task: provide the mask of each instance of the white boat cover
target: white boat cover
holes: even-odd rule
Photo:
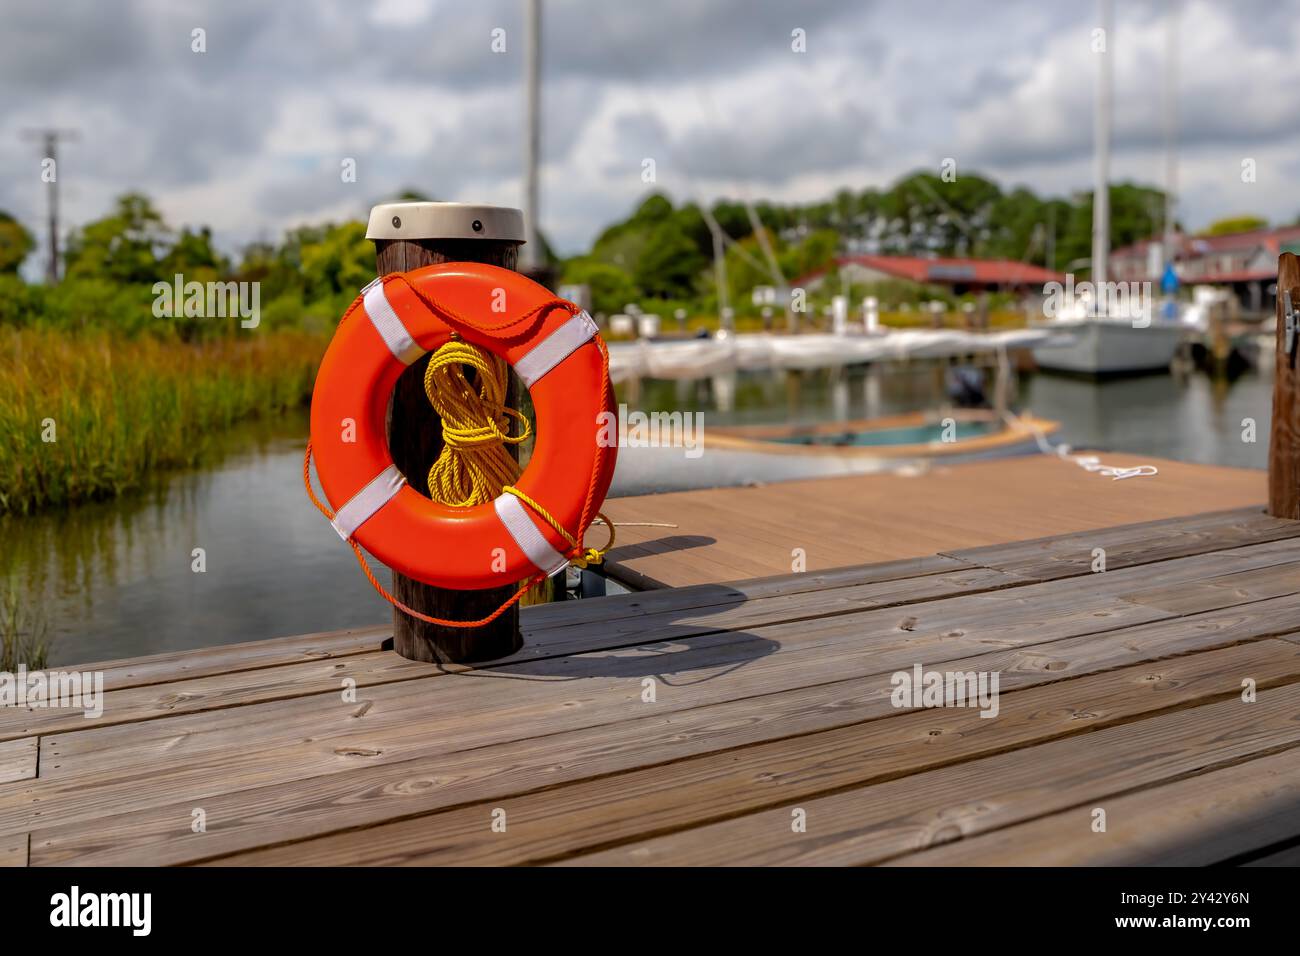
[[[734,369],[810,369],[853,364],[921,358],[939,358],[995,353],[999,350],[1065,344],[1073,338],[1043,329],[1018,329],[987,333],[942,329],[918,329],[859,335],[743,333],[720,338],[661,341],[618,342],[609,344],[611,378],[616,383],[635,378],[687,379],[705,377]]]

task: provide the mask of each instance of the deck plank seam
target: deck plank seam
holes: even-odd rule
[[[1091,560],[1081,560],[1081,564],[1073,565],[1067,560],[1060,560],[1056,569],[1065,568],[1074,572],[1047,577],[1034,575],[1025,570],[1014,570],[996,565],[976,562],[969,557],[961,558],[956,556],[962,552],[938,552],[940,556],[951,557],[971,563],[980,568],[1016,575],[1024,579],[1024,584],[1049,584],[1099,573],[1103,574],[1140,567],[1147,567],[1197,557],[1213,555],[1230,555],[1234,552],[1264,544],[1273,544],[1300,538],[1300,527],[1294,533],[1273,537],[1225,548],[1213,548],[1202,551],[1176,553],[1123,563],[1101,572],[1095,572],[1090,569]],[[1056,562],[1058,558],[1046,552],[1041,559],[1045,562]],[[1081,555],[1086,549],[1082,544],[1080,548]],[[1279,560],[1279,564],[1290,562]]]
[[[841,583],[821,583],[772,594],[745,595],[738,590],[744,586],[770,587],[783,583],[796,584],[805,579],[844,572],[873,565],[843,565],[818,570],[753,578],[737,579],[721,582],[715,585],[705,584],[688,585],[674,588],[662,585],[624,595],[613,595],[599,600],[618,600],[639,597],[643,599],[660,594],[712,588],[730,588],[733,592],[732,597],[748,600],[759,600],[835,590],[853,585]],[[861,584],[885,584],[913,580],[966,571],[991,570],[1014,576],[1011,572],[981,566],[964,560],[942,555],[953,562],[953,566],[936,567],[929,570],[916,570],[872,579]],[[607,618],[598,618],[580,623],[599,623],[620,621],[642,616],[645,612],[641,607],[631,606],[626,613]],[[573,621],[563,621],[556,623],[544,622],[524,628],[526,635],[573,626]],[[698,604],[682,604],[672,609],[693,610],[722,605],[725,599]],[[524,608],[525,617],[534,608]]]
[[[975,554],[1015,547],[1040,546],[1090,535],[1120,532],[1139,533],[1168,529],[1179,535],[1202,537],[1225,524],[1256,521],[1262,518],[1267,521],[1273,530],[1285,530],[1290,535],[1300,535],[1300,527],[1292,529],[1290,520],[1267,515],[1267,504],[1262,502],[1251,505],[1158,518],[1145,521],[1132,521],[1089,529],[1062,532],[1034,537],[956,549],[958,554]]]
[[[300,660],[286,660],[257,663],[242,667],[236,666],[226,669],[191,675],[178,675],[157,679],[151,679],[105,687],[105,692],[163,686],[169,684],[192,680],[199,680],[233,674],[248,673],[315,662],[344,659],[372,653],[382,650],[380,644],[375,646],[344,652],[327,652],[317,655],[305,655]],[[106,665],[92,663],[79,665],[64,665],[74,666],[81,670],[104,670]],[[119,662],[107,662],[115,665]],[[279,639],[271,638],[272,642]]]

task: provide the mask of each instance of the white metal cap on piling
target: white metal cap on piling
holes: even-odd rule
[[[523,214],[519,209],[499,206],[446,202],[395,202],[376,205],[371,210],[365,238],[386,240],[403,239],[481,239],[523,243],[525,239]]]

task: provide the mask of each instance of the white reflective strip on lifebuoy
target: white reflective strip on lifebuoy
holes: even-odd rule
[[[586,311],[581,311],[557,328],[514,363],[513,369],[526,386],[530,387],[571,354],[597,334],[598,330],[594,321]]]
[[[564,569],[568,563],[567,558],[555,550],[545,538],[518,498],[510,493],[504,493],[493,500],[494,508],[502,523],[518,546],[536,567],[550,576]]]
[[[349,541],[355,531],[393,498],[407,482],[395,464],[390,464],[340,508],[331,522],[339,536],[345,541]]]
[[[424,354],[425,350],[416,343],[389,303],[385,294],[383,280],[375,280],[363,290],[363,301],[366,314],[394,356],[405,365],[409,365]]]

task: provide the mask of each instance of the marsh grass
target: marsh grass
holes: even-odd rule
[[[49,648],[48,623],[40,613],[25,607],[14,582],[10,581],[8,585],[0,594],[0,671],[14,673],[21,665],[30,670],[43,668],[47,665]]]
[[[118,495],[144,486],[158,470],[200,463],[208,436],[243,419],[280,413],[304,403],[310,396],[315,371],[328,339],[323,335],[289,330],[196,343],[152,336],[127,337],[108,331],[71,332],[47,329],[0,329],[0,513],[22,513]]]

